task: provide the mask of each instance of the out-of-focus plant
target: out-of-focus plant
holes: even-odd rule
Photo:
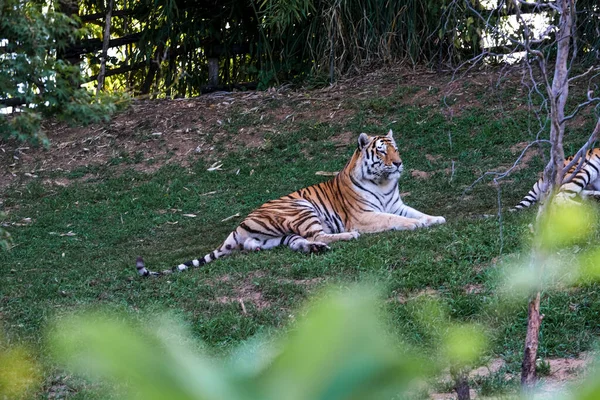
[[[389,333],[375,292],[359,285],[342,290],[328,291],[314,299],[298,314],[303,316],[289,328],[287,333],[274,338],[256,337],[247,341],[224,358],[209,357],[180,323],[169,316],[161,316],[142,324],[120,315],[90,312],[59,320],[50,331],[50,343],[56,359],[71,371],[118,382],[119,398],[144,399],[319,399],[384,399],[415,395],[419,388],[414,386],[448,367],[455,382],[455,389],[468,392],[468,372],[485,360],[490,328],[479,324],[452,322],[441,301],[415,299],[415,323],[419,324],[428,337],[429,347],[420,353]],[[576,250],[578,241],[585,241],[594,229],[596,213],[585,205],[575,207],[551,208],[547,217],[540,218],[537,240],[545,255],[542,273],[531,275],[543,277],[543,283],[524,274],[507,273],[506,284],[498,294],[502,297],[516,290],[525,296],[542,285],[546,288],[559,284],[578,284],[600,278],[600,270],[592,260],[599,260],[600,250]],[[594,371],[588,380],[570,392],[571,398],[593,399],[600,395]]]
[[[441,303],[434,299],[419,300],[415,317],[417,321],[432,340],[431,346],[437,365],[443,368],[447,367],[454,381],[454,388],[458,394],[458,399],[463,399],[465,394],[469,394],[468,373],[472,368],[481,364],[488,344],[487,332],[482,326],[472,323],[466,323],[460,324],[452,321]]]
[[[33,390],[37,388],[40,380],[40,373],[39,368],[26,349],[21,346],[12,346],[4,338],[2,329],[0,329],[0,399],[18,399],[32,393]]]
[[[531,255],[527,257],[522,257],[506,269],[505,280],[499,291],[500,298],[516,304],[522,301],[524,297],[529,297],[528,312],[528,324],[526,334],[522,367],[521,382],[525,390],[532,391],[535,387],[536,377],[537,352],[539,344],[539,333],[542,328],[543,314],[540,308],[540,300],[543,295],[551,295],[551,289],[561,288],[598,281],[600,269],[596,266],[600,263],[600,252],[593,241],[598,220],[596,209],[584,201],[580,203],[572,200],[565,199],[563,193],[548,200],[541,208],[536,220]]]
[[[383,399],[407,392],[416,378],[421,377],[431,371],[431,366],[407,347],[391,338],[377,311],[379,307],[374,292],[356,286],[352,291],[328,293],[309,303],[304,316],[293,327],[289,333],[273,341],[252,340],[242,346],[228,359],[214,359],[192,349],[197,349],[181,325],[166,317],[159,318],[150,325],[142,326],[120,317],[97,314],[75,316],[56,324],[51,332],[50,341],[56,357],[70,369],[77,372],[112,379],[120,384],[122,398],[164,399],[298,399]]]
[[[600,248],[586,244],[595,236],[599,216],[596,208],[585,202],[580,204],[549,204],[547,210],[541,215],[537,223],[536,234],[534,238],[533,248],[538,250],[533,258],[521,257],[508,263],[500,291],[501,296],[507,299],[521,299],[534,291],[590,283],[600,280]],[[591,250],[581,250],[590,246]]]

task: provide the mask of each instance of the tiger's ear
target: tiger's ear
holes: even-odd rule
[[[393,133],[392,129],[390,129],[386,136],[386,137],[390,138],[393,138]]]
[[[367,134],[366,133],[362,133],[359,135],[358,142],[358,146],[359,150],[361,150],[366,146],[367,146],[370,140]]]

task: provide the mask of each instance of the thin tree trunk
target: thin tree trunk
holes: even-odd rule
[[[459,375],[456,376],[455,381],[455,388],[457,395],[457,400],[470,400],[470,390],[467,376],[465,371],[461,371]]]
[[[538,291],[530,300],[528,308],[528,322],[521,374],[521,385],[526,388],[532,388],[537,381],[536,368],[537,353],[539,342],[539,333],[543,316],[540,313],[540,292]]]
[[[209,76],[208,81],[209,85],[216,86],[219,84],[219,59],[215,57],[209,57],[208,60],[208,72]]]
[[[141,94],[144,95],[149,94],[152,87],[152,84],[155,78],[157,72],[159,68],[162,57],[162,53],[163,53],[165,45],[164,43],[160,43],[156,49],[154,58],[151,60],[148,72],[141,89]]]
[[[107,52],[108,50],[110,38],[111,16],[114,4],[114,0],[109,0],[108,2],[105,20],[105,25],[103,41],[102,56],[100,71],[98,75],[97,94],[102,90],[104,86],[106,67]]]
[[[557,0],[555,4],[560,10],[560,15],[558,27],[556,34],[557,49],[552,86],[547,88],[550,101],[551,121],[550,137],[551,147],[551,157],[544,170],[544,179],[547,186],[544,191],[548,194],[550,200],[541,205],[538,214],[538,219],[544,213],[550,211],[548,207],[556,188],[560,187],[564,176],[562,169],[564,158],[563,138],[565,129],[564,112],[569,92],[568,81],[568,62],[570,51],[570,43],[572,39],[572,26],[575,15],[575,0]],[[536,363],[540,329],[543,316],[540,313],[540,291],[538,290],[530,299],[528,307],[528,323],[521,374],[521,383],[524,389],[530,390],[537,381],[536,371]],[[533,261],[539,264],[543,257],[543,249],[538,245],[534,250]],[[539,275],[543,273],[543,265],[535,266]],[[545,65],[540,66],[545,70]]]
[[[556,35],[557,48],[555,68],[551,88],[548,88],[551,108],[551,127],[550,131],[551,151],[551,159],[544,172],[544,177],[548,183],[553,182],[556,187],[560,186],[563,178],[562,169],[564,158],[563,142],[565,127],[564,115],[569,92],[568,73],[568,62],[570,51],[570,43],[572,39],[572,26],[575,13],[575,7],[574,0],[558,0],[557,4],[561,10],[559,23]]]

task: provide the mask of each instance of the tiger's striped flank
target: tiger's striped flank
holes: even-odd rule
[[[571,167],[565,176],[568,177],[575,173],[571,180],[562,184],[556,196],[556,201],[561,202],[573,202],[578,197],[600,197],[600,148],[594,148],[587,152],[581,168],[576,173],[577,165]],[[543,177],[535,183],[533,187],[528,193],[511,211],[517,210],[529,207],[539,201],[544,201],[543,197],[546,189]],[[564,160],[563,167],[567,166],[573,159],[572,155]]]
[[[359,135],[357,148],[345,167],[331,180],[304,188],[275,200],[271,200],[249,214],[218,248],[201,258],[191,260],[161,272],[154,272],[147,269],[142,258],[138,258],[136,265],[139,274],[143,276],[167,274],[200,266],[239,250],[255,251],[270,249],[284,244],[293,250],[308,253],[329,250],[328,244],[336,241],[356,239],[362,233],[372,233],[390,230],[411,230],[416,228],[445,223],[445,218],[425,214],[404,204],[401,199],[398,187],[398,182],[403,166],[391,129],[386,136],[369,136],[363,132]]]

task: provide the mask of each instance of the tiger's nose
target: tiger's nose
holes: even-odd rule
[[[402,165],[402,161],[394,161],[393,164],[394,166],[399,167]]]

